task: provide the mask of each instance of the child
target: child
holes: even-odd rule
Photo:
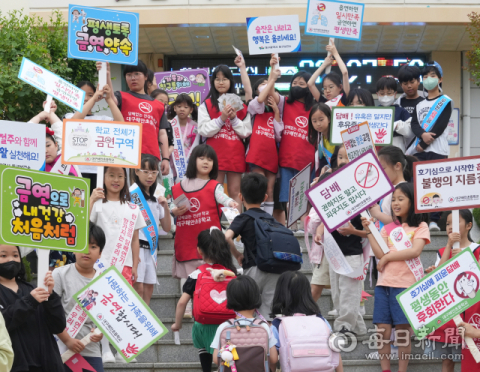
[[[69,314],[73,311],[77,303],[74,298],[75,294],[90,283],[96,273],[94,266],[95,262],[99,259],[105,245],[105,235],[102,229],[90,221],[89,234],[89,249],[88,253],[75,253],[76,258],[76,262],[59,268],[54,271],[53,276],[55,283],[54,291],[61,297],[61,299],[65,315],[69,319]],[[62,343],[63,349],[62,353],[69,349],[74,352],[81,354],[90,365],[98,372],[104,372],[101,356],[100,347],[98,342],[102,339],[102,335],[95,335],[89,336],[92,342],[85,346],[80,340],[94,330],[94,323],[87,317],[85,321],[73,338],[71,329],[70,332],[66,329],[61,333],[58,336]],[[92,298],[89,302],[93,302],[94,293],[92,293]]]
[[[151,95],[151,93],[155,90],[157,86],[156,79],[152,70],[148,69],[147,72],[147,79],[145,82],[144,90],[146,94]]]
[[[240,72],[241,80],[242,84],[244,88],[244,99],[247,104],[252,100],[253,96],[253,94],[249,76],[248,77],[248,73],[246,69],[246,64],[244,59],[243,56],[237,56],[234,61],[235,64],[238,68]],[[202,74],[198,74],[197,77],[200,75],[201,77],[201,81],[205,82],[205,78]],[[204,86],[202,85],[198,84],[200,85],[198,86]],[[237,92],[239,91],[238,89]]]
[[[14,354],[10,337],[7,330],[4,319],[2,314],[0,312],[0,372],[7,372],[11,371],[14,359]]]
[[[348,71],[346,66],[339,54],[335,46],[336,45],[327,45],[326,50],[332,54],[326,57],[324,62],[315,72],[308,81],[308,87],[313,95],[314,99],[318,102],[323,102],[330,106],[346,106],[347,100],[347,96],[350,90]],[[332,72],[323,77],[322,87],[323,85],[323,96],[315,85],[318,78],[327,67],[331,66],[334,60],[336,61],[342,74],[342,78],[334,72]]]
[[[262,300],[258,286],[255,280],[248,276],[242,275],[230,282],[227,287],[227,308],[233,310],[237,313],[237,318],[240,325],[248,324],[255,319],[258,314],[256,309],[262,305]],[[275,371],[276,364],[278,360],[278,355],[276,347],[277,340],[273,335],[267,323],[262,323],[262,327],[266,329],[269,334],[269,366],[271,371]],[[223,322],[218,328],[210,347],[214,349],[213,360],[218,366],[218,354],[220,342],[220,336],[223,329],[231,324],[228,322]]]
[[[225,65],[220,65],[215,68],[211,78],[211,88],[206,100],[199,108],[199,113],[198,130],[199,134],[207,138],[206,143],[214,149],[218,157],[218,164],[219,170],[217,178],[218,182],[223,183],[226,175],[228,192],[239,205],[240,203],[238,197],[242,173],[246,172],[245,151],[243,140],[251,135],[252,129],[250,115],[247,110],[247,106],[243,104],[243,108],[237,112],[232,106],[226,104],[220,112],[218,98],[224,94],[233,94],[235,90],[235,84],[232,73],[229,67]]]
[[[420,81],[421,72],[419,68],[415,66],[404,65],[400,69],[398,73],[398,79],[404,92],[397,100],[396,104],[402,107],[407,110],[411,117],[417,104],[424,100],[424,92],[419,91]]]
[[[402,107],[394,103],[397,91],[397,83],[394,77],[381,77],[378,81],[376,87],[377,94],[380,106],[387,107],[394,107],[394,131],[392,144],[400,148],[404,153],[413,136],[410,126],[411,118],[410,114]]]
[[[353,88],[355,89],[351,89],[348,95],[347,102],[347,106],[356,107],[363,107],[361,106],[374,107],[375,105],[374,100],[372,95],[369,90],[358,88]]]
[[[472,338],[478,349],[480,342],[480,323],[478,317],[479,312],[480,314],[480,306],[478,302],[466,310],[463,315],[464,321],[458,327],[463,327],[464,335]],[[478,365],[472,355],[471,351],[467,348],[463,348],[462,351],[461,372],[468,372],[478,370]],[[478,261],[478,253],[475,255]],[[478,252],[479,248],[475,251]]]
[[[148,216],[147,226],[139,231],[140,260],[138,266],[138,279],[134,285],[137,292],[143,299],[148,306],[156,283],[157,283],[157,274],[156,270],[157,264],[156,258],[159,238],[158,227],[160,223],[164,232],[169,232],[171,227],[170,213],[168,203],[164,196],[155,197],[154,193],[157,186],[158,167],[158,163],[155,157],[143,154],[141,159],[142,169],[135,169],[134,183],[129,190],[132,197],[132,202],[143,208]],[[154,230],[150,231],[153,225]]]
[[[159,101],[164,104],[165,108],[167,108],[169,104],[169,98],[168,94],[165,90],[159,89],[154,89],[150,94],[151,97]]]
[[[362,222],[372,248],[379,261],[377,265],[379,276],[375,289],[373,323],[377,325],[383,340],[390,340],[392,327],[396,327],[397,339],[400,332],[409,335],[409,323],[400,305],[396,299],[397,295],[412,285],[418,280],[405,260],[416,269],[418,278],[423,274],[419,257],[425,245],[430,243],[430,233],[426,222],[428,214],[415,214],[414,203],[414,188],[412,184],[406,183],[400,183],[395,188],[391,203],[393,223],[381,229],[381,234],[387,244],[390,251],[386,255],[370,232],[369,225],[370,221],[362,216]],[[395,238],[390,238],[386,229],[402,227],[411,244],[411,248],[399,251],[394,244]],[[410,336],[408,340],[408,346],[398,345],[399,365],[399,371],[406,371],[411,350]],[[390,370],[390,361],[388,355],[391,349],[390,342],[383,342],[383,347],[378,351],[382,370]]]
[[[309,281],[303,273],[289,271],[282,274],[277,283],[273,300],[271,315],[274,319],[271,328],[273,335],[277,340],[276,348],[281,348],[279,334],[279,330],[281,319],[275,317],[279,315],[284,316],[292,316],[296,314],[302,314],[308,316],[315,315],[323,320],[330,330],[332,331],[330,324],[322,317],[319,306],[312,297]],[[340,361],[339,365],[335,370],[338,372],[342,372],[343,368],[340,356]]]
[[[55,372],[63,372],[64,368],[58,348],[53,335],[63,332],[66,326],[66,320],[60,297],[53,289],[55,284],[51,272],[47,272],[44,283],[48,290],[41,287],[33,288],[33,286],[25,281],[25,269],[21,257],[20,250],[17,246],[0,245],[0,311],[5,319],[8,332],[12,342],[14,357],[12,372],[22,372],[27,371],[38,372],[42,371]]]
[[[183,293],[177,305],[175,322],[171,327],[173,332],[179,331],[182,327],[182,320],[188,303],[193,297],[196,287],[198,275],[208,267],[212,267],[215,265],[214,269],[224,269],[229,270],[236,274],[236,269],[232,261],[232,257],[229,250],[228,244],[226,243],[224,234],[217,227],[213,227],[202,231],[198,236],[197,250],[205,263],[189,275],[183,287]],[[199,356],[203,372],[210,372],[212,365],[212,356],[214,349],[211,345],[219,324],[201,324],[195,320],[192,331],[194,347],[198,349]]]
[[[331,110],[329,106],[323,103],[315,103],[310,112],[308,126],[308,138],[310,143],[316,147],[318,155],[316,158],[316,163],[315,170],[321,169],[325,166],[331,168],[337,168],[336,156],[333,155],[338,151],[338,146],[331,145],[328,139],[330,135]]]

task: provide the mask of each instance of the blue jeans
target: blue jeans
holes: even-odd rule
[[[375,289],[374,305],[373,324],[389,324],[393,326],[405,324],[409,324],[408,320],[405,315],[399,303],[395,297],[407,288],[398,288],[383,286],[376,286]]]

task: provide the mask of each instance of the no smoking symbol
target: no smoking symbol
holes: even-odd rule
[[[379,171],[376,165],[366,162],[361,164],[356,168],[355,173],[355,180],[357,184],[361,187],[366,189],[374,187],[378,183],[379,179]]]

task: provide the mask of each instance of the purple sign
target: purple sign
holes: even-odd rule
[[[166,91],[169,96],[169,103],[172,103],[176,98],[178,94],[185,93],[189,95],[197,106],[198,107],[206,98],[210,89],[210,81],[207,67],[202,69],[196,69],[179,71],[155,72],[155,78],[157,83],[157,87]]]

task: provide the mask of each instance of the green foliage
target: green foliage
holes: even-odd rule
[[[473,216],[474,220],[479,228],[480,226],[480,208],[474,208],[473,211]]]
[[[22,257],[22,261],[24,265],[26,273],[26,280],[27,282],[31,282],[33,278],[31,270],[30,262],[25,258],[27,257]]]
[[[472,80],[476,85],[480,86],[480,14],[473,12],[468,15],[471,22],[467,27],[467,31],[469,34],[470,39],[472,43],[472,49],[466,53],[466,57],[469,63],[465,67],[471,74]]]
[[[18,75],[23,56],[27,58],[74,84],[83,80],[96,81],[96,67],[94,61],[75,60],[67,58],[68,41],[67,36],[67,23],[63,21],[60,11],[54,11],[48,22],[39,17],[25,15],[20,11],[15,10],[5,16],[0,12],[0,31],[2,36],[0,40],[0,120],[27,121],[42,110],[42,104],[46,97],[45,93],[18,79]],[[58,102],[57,116],[61,117],[73,109],[63,104]]]

